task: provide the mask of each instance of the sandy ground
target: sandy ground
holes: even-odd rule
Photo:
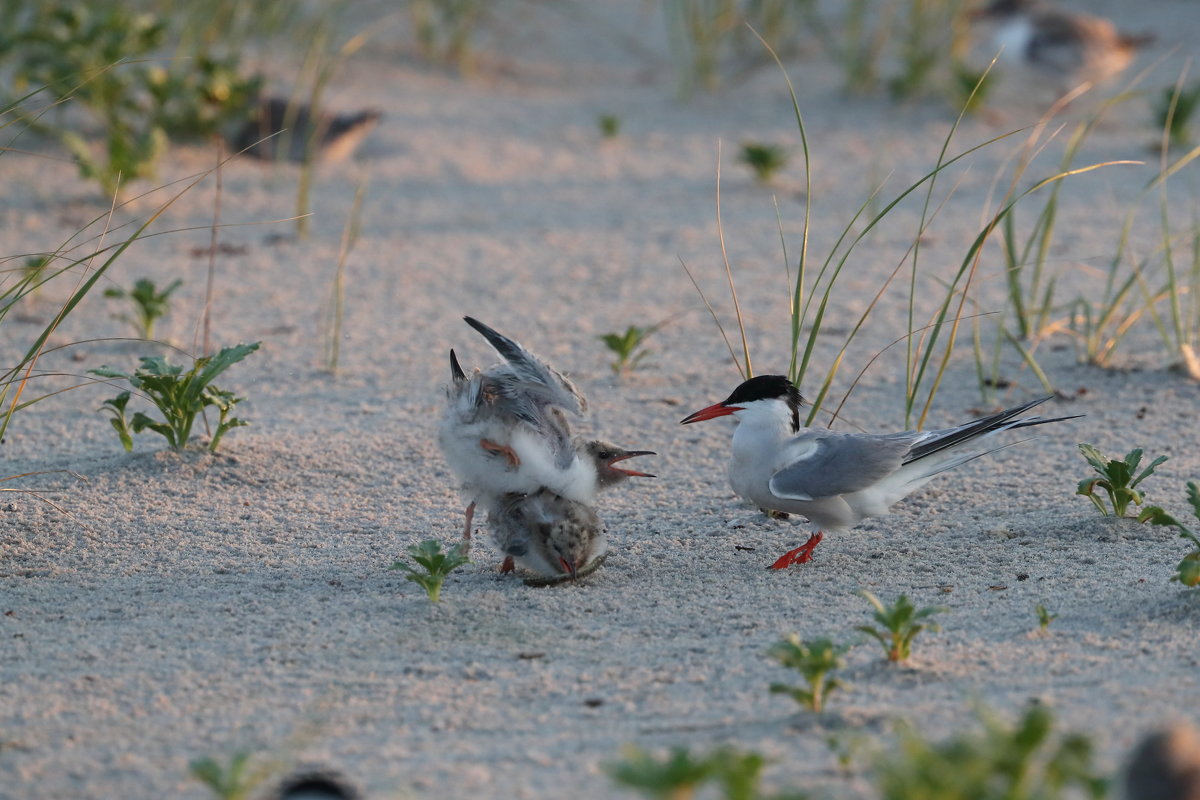
[[[722,217],[758,372],[785,370],[787,302],[773,194],[794,256],[798,253],[805,175],[797,157],[770,190],[754,184],[733,155],[742,139],[798,143],[789,99],[779,72],[765,69],[714,94],[679,103],[659,11],[631,0],[598,15],[521,2],[485,34],[478,77],[466,81],[408,59],[405,45],[379,36],[339,74],[330,101],[340,108],[379,106],[387,116],[351,164],[319,170],[311,239],[274,241],[292,224],[261,224],[293,214],[296,170],[237,160],[223,170],[222,219],[222,241],[245,251],[217,259],[214,342],[263,341],[261,349],[218,381],[248,398],[240,408],[252,425],[229,434],[218,456],[165,454],[148,434],[126,455],[97,407],[116,390],[100,384],[64,393],[18,413],[3,445],[7,474],[70,469],[3,484],[39,491],[63,510],[21,493],[5,498],[0,526],[0,796],[18,798],[205,797],[187,763],[248,750],[289,763],[325,763],[377,798],[605,798],[622,796],[600,769],[627,745],[755,748],[772,759],[766,782],[869,798],[868,773],[840,774],[825,741],[831,731],[887,744],[892,719],[911,720],[932,737],[967,727],[976,702],[1012,715],[1032,698],[1052,705],[1064,727],[1090,732],[1109,772],[1144,730],[1187,710],[1200,693],[1199,596],[1167,581],[1185,546],[1167,530],[1103,520],[1073,488],[1087,472],[1076,442],[1171,457],[1145,488],[1181,516],[1185,481],[1200,478],[1197,385],[1169,372],[1152,329],[1128,342],[1119,371],[1079,366],[1065,337],[1042,345],[1039,358],[1067,400],[1049,404],[1051,413],[1087,415],[944,477],[881,518],[822,544],[815,563],[776,574],[763,567],[810,532],[803,520],[767,521],[736,501],[725,480],[730,425],[678,426],[684,414],[725,397],[740,378],[679,261],[687,261],[726,321],[732,320],[713,211],[718,142],[723,143]],[[491,364],[492,352],[459,318],[477,315],[571,373],[594,407],[582,430],[657,452],[658,477],[603,498],[612,551],[603,569],[579,584],[535,590],[499,573],[489,545],[447,581],[439,607],[389,567],[407,546],[431,537],[454,541],[464,504],[433,440],[452,345],[467,364]],[[932,167],[954,115],[937,102],[896,105],[881,97],[845,98],[829,61],[815,51],[789,62],[813,148],[812,255],[821,260],[875,182],[890,174],[888,197]],[[875,644],[861,643],[848,654],[847,689],[816,719],[766,689],[791,677],[763,654],[787,632],[854,642],[869,613],[861,589],[950,607],[941,633],[922,636],[908,667],[886,667]],[[9,153],[0,205],[0,253],[51,251],[107,208],[70,165]],[[1065,186],[1053,258],[1071,294],[1095,288],[1126,210],[1154,171],[1154,164],[1100,169]],[[956,187],[926,238],[918,304],[925,317],[974,236],[1022,141],[1020,135],[979,151],[938,185],[937,203]],[[190,350],[202,315],[208,230],[154,236],[133,246],[108,273],[109,283],[186,281],[159,334]],[[861,244],[845,270],[814,365],[823,375],[844,335],[913,240],[920,197]],[[103,338],[129,335],[97,291],[55,333],[54,344],[78,343],[44,357],[39,368],[77,374],[103,364],[132,368],[149,346]],[[1160,31],[1151,87],[1168,84],[1200,41],[1200,21],[1190,0],[1105,6],[1125,27]],[[983,400],[967,345],[952,360],[927,424],[944,425],[1040,394],[1039,382],[1007,356],[1004,392]],[[903,357],[896,347],[867,370],[844,415],[868,431],[902,427]],[[325,321],[341,233],[357,186],[369,179],[359,241],[346,267],[346,322],[339,373],[321,369]],[[1113,114],[1089,141],[1079,162],[1155,158],[1144,100]],[[869,358],[907,329],[904,287],[888,292],[848,354],[837,397]],[[643,368],[617,381],[597,335],[667,319]],[[17,357],[70,291],[59,280],[0,325],[6,358]],[[208,225],[215,193],[211,178],[179,200],[153,230]],[[1029,110],[964,123],[952,153],[1032,121]],[[989,245],[976,286],[979,309],[1001,307],[1000,250]],[[173,149],[160,182],[206,170],[215,154],[201,147]],[[1194,209],[1194,168],[1171,188],[1181,225]],[[1132,237],[1144,253],[1158,241],[1154,215],[1144,214]],[[1024,183],[1054,171],[1063,138],[1047,147]],[[1036,603],[1059,614],[1048,637],[1034,636]],[[602,141],[595,120],[605,112],[621,117],[621,136]],[[118,217],[146,215],[167,197],[159,192]]]

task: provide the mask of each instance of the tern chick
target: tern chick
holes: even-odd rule
[[[502,571],[510,572],[516,564],[543,577],[569,577],[573,579],[607,553],[607,541],[603,524],[592,506],[560,496],[547,489],[528,494],[506,494],[488,501],[488,522],[494,542],[505,555]],[[631,451],[603,441],[577,442],[578,451],[595,463],[599,488],[610,488],[632,477],[656,477],[651,474],[618,466],[619,462],[640,455],[654,455],[652,451]]]
[[[642,473],[614,465],[623,460],[652,451],[628,451],[599,442],[584,442],[572,436],[568,417],[581,417],[587,406],[586,400],[567,378],[514,341],[470,316],[463,319],[492,345],[505,361],[467,376],[452,349],[450,355],[452,381],[447,390],[448,403],[439,427],[438,442],[447,461],[471,499],[467,507],[464,539],[468,541],[476,501],[492,509],[492,499],[511,494],[532,495],[544,489],[569,501],[592,507],[599,488]]]
[[[315,111],[309,106],[278,97],[265,97],[260,100],[251,117],[234,136],[231,144],[236,151],[265,160],[283,159],[298,163],[306,161],[311,147],[313,156],[323,163],[337,163],[349,157],[381,120],[382,112],[374,108],[353,113],[335,114]]]
[[[591,563],[606,554],[607,546],[603,524],[593,508],[543,489],[532,494],[510,494],[501,496],[489,511],[488,520],[493,539],[506,557],[503,571],[511,571],[514,563],[541,576],[551,577],[568,576],[573,579]]]
[[[1153,35],[1131,35],[1119,32],[1111,21],[1086,14],[1061,10],[1042,0],[992,0],[972,14],[972,19],[991,29],[994,46],[1001,50],[1002,61],[1021,66],[1035,75],[1039,81],[1050,81],[1060,97],[1084,83],[1096,84],[1116,75],[1129,66],[1139,48],[1153,40]]]
[[[764,510],[802,514],[817,527],[842,532],[867,519],[887,513],[888,508],[936,476],[1004,446],[979,446],[983,440],[1000,432],[1074,418],[1020,417],[1024,412],[1048,400],[1049,396],[952,428],[884,434],[862,434],[801,427],[799,422],[800,392],[785,376],[764,374],[741,383],[726,399],[683,418],[682,425],[732,414],[738,424],[733,435],[729,479],[735,493]],[[802,546],[780,557],[770,568],[779,569],[809,560],[823,533],[819,531]]]

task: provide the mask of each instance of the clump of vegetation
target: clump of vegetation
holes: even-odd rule
[[[1138,517],[1139,521],[1148,521],[1152,524],[1176,527],[1181,537],[1190,542],[1194,549],[1186,555],[1176,567],[1176,574],[1170,579],[1190,588],[1200,586],[1200,534],[1192,530],[1160,507],[1154,506],[1145,509]],[[1197,519],[1200,520],[1200,486],[1194,481],[1187,483],[1187,498]]]
[[[420,585],[426,592],[431,603],[439,603],[442,586],[446,577],[457,568],[465,564],[470,563],[462,543],[455,544],[446,552],[442,553],[440,541],[430,539],[408,548],[409,555],[421,569],[416,568],[404,561],[397,561],[389,569],[404,570],[406,579]]]
[[[463,72],[468,72],[472,65],[471,40],[489,5],[483,0],[410,0],[408,5],[419,48],[425,58],[453,65]]]
[[[642,360],[652,352],[644,348],[646,340],[661,327],[661,324],[645,327],[629,325],[624,333],[605,333],[599,337],[616,358],[609,364],[614,374],[619,376],[636,369]]]
[[[941,606],[930,606],[917,610],[904,593],[900,595],[893,605],[887,607],[871,592],[864,590],[860,593],[871,603],[875,610],[873,617],[883,630],[867,625],[856,626],[856,630],[871,636],[883,646],[889,661],[898,663],[907,661],[911,653],[912,642],[923,630],[939,631],[940,627],[936,623],[924,622],[935,614],[947,612],[948,608]]]
[[[617,784],[636,791],[645,797],[657,800],[687,800],[699,796],[700,789],[715,784],[719,789],[719,796],[728,800],[797,800],[803,795],[792,793],[767,796],[761,792],[760,785],[761,773],[767,760],[756,752],[743,752],[730,748],[720,748],[703,757],[695,757],[685,748],[673,748],[665,758],[660,758],[638,747],[626,748],[624,760],[605,765],[604,769]]]
[[[1200,104],[1200,81],[1188,87],[1177,85],[1164,88],[1159,95],[1154,106],[1154,116],[1157,129],[1165,132],[1167,141],[1170,145],[1184,147],[1190,145],[1192,138],[1192,120]]]
[[[152,402],[163,417],[159,421],[142,412],[136,412],[130,420],[125,409],[131,398],[131,391],[126,391],[103,403],[101,409],[112,414],[111,422],[127,452],[132,451],[132,435],[149,429],[162,435],[172,450],[180,453],[187,446],[195,418],[210,406],[217,410],[219,416],[207,449],[211,452],[216,451],[223,436],[232,428],[247,425],[246,421],[230,416],[236,404],[243,399],[216,387],[212,382],[219,374],[257,349],[260,342],[227,347],[212,356],[196,358],[189,369],[171,364],[162,356],[141,358],[141,366],[131,374],[104,366],[88,371],[101,377],[125,379],[139,394]]]
[[[171,294],[182,285],[182,279],[176,279],[159,291],[153,281],[144,277],[135,281],[133,288],[128,291],[120,287],[110,287],[104,290],[104,297],[118,299],[128,299],[132,305],[132,314],[119,314],[115,317],[136,327],[139,338],[152,339],[156,321],[167,313]]]
[[[786,166],[790,158],[790,153],[786,148],[777,145],[754,142],[746,142],[741,145],[739,156],[739,160],[751,169],[757,182],[764,184],[771,182],[777,172]]]
[[[1077,447],[1088,462],[1100,476],[1087,478],[1079,482],[1076,493],[1088,497],[1104,516],[1126,517],[1130,504],[1142,505],[1144,494],[1137,489],[1138,485],[1153,473],[1156,468],[1167,460],[1166,456],[1157,457],[1145,468],[1138,473],[1143,453],[1141,448],[1134,448],[1121,459],[1108,460],[1095,446],[1082,442]],[[1101,496],[1097,495],[1097,489],[1103,490],[1108,496],[1109,506],[1105,505]]]
[[[240,751],[232,756],[227,765],[222,765],[211,757],[198,758],[190,762],[189,771],[193,778],[205,785],[218,800],[248,800],[268,776],[269,770],[251,768],[251,753],[244,751]]]
[[[1035,612],[1037,616],[1039,624],[1039,630],[1043,632],[1047,632],[1052,621],[1058,618],[1059,614],[1050,613],[1044,605],[1040,604],[1035,606]]]
[[[849,648],[843,645],[838,645],[826,638],[815,639],[807,643],[801,640],[795,633],[771,647],[768,654],[783,666],[798,671],[808,683],[807,688],[778,683],[770,684],[770,692],[774,694],[786,694],[802,706],[814,712],[821,712],[828,697],[832,692],[842,687],[842,683],[828,675],[844,666],[843,656]]]
[[[617,137],[620,132],[621,122],[619,117],[614,114],[606,113],[600,115],[597,119],[597,124],[600,132],[603,138],[610,139]]]
[[[85,179],[96,180],[107,195],[115,194],[119,183],[152,176],[171,135],[203,136],[215,132],[222,123],[246,114],[262,82],[256,77],[240,77],[236,58],[220,60],[201,50],[192,58],[182,58],[165,68],[155,64],[152,57],[168,43],[169,31],[166,19],[114,3],[101,8],[61,1],[34,4],[31,13],[5,19],[11,27],[0,46],[0,63],[11,65],[15,91],[47,92],[54,101],[71,100],[86,110],[101,131],[102,144],[91,141],[74,129],[57,123],[58,117],[40,113],[21,112],[24,123],[61,143],[75,158]]]
[[[961,734],[939,743],[928,742],[910,729],[902,728],[898,753],[882,759],[877,768],[880,797],[884,800],[911,800],[915,798],[937,798],[941,800],[1057,800],[1081,796],[1096,799],[1106,796],[1108,782],[1098,775],[1092,763],[1094,748],[1089,738],[1082,734],[1053,735],[1053,713],[1043,706],[1033,705],[1011,727],[988,715],[982,715],[983,731],[976,733]]]

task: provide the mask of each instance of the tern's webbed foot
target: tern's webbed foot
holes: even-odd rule
[[[802,545],[786,553],[774,562],[768,569],[777,570],[784,569],[796,564],[809,563],[813,558],[813,551],[823,538],[823,532],[816,532]]]

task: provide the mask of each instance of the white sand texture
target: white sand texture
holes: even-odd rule
[[[23,400],[77,385],[14,413],[5,439],[0,532],[0,798],[205,798],[213,795],[189,774],[189,762],[244,753],[271,781],[302,764],[337,769],[370,798],[634,798],[605,772],[629,747],[755,750],[769,759],[762,786],[837,798],[878,798],[871,755],[893,749],[897,720],[935,740],[976,727],[979,706],[1012,721],[1030,701],[1051,707],[1058,729],[1092,736],[1098,771],[1115,776],[1142,733],[1172,720],[1198,720],[1200,593],[1168,580],[1190,545],[1169,528],[1104,517],[1074,487],[1091,473],[1076,444],[1089,441],[1114,458],[1136,447],[1170,458],[1143,485],[1149,501],[1194,524],[1184,486],[1200,477],[1199,384],[1178,371],[1169,299],[1139,316],[1104,367],[1086,363],[1067,308],[1076,297],[1098,303],[1127,217],[1135,209],[1120,279],[1142,264],[1130,308],[1164,284],[1161,198],[1166,198],[1183,314],[1193,314],[1198,174],[1194,162],[1143,195],[1161,167],[1153,104],[1200,48],[1195,0],[1091,4],[1127,29],[1156,31],[1158,39],[1118,81],[1087,94],[1041,129],[1030,129],[1047,105],[1011,87],[953,132],[947,159],[1013,131],[956,162],[898,205],[854,247],[831,293],[802,390],[811,399],[840,357],[825,408],[841,408],[840,430],[904,430],[907,333],[931,322],[977,236],[1012,192],[1058,173],[1072,133],[1143,69],[1142,93],[1112,107],[1086,136],[1071,166],[1126,160],[1063,180],[1044,270],[1057,284],[1037,339],[1019,339],[1006,288],[1002,230],[995,231],[952,294],[955,345],[943,327],[916,408],[941,378],[923,426],[943,428],[1047,393],[1001,328],[1033,353],[1058,396],[1039,411],[1084,417],[1008,436],[1016,445],[963,465],[852,532],[825,537],[813,562],[774,572],[765,567],[813,532],[804,519],[769,520],[728,488],[729,420],[680,427],[684,415],[725,398],[742,377],[681,261],[689,267],[741,353],[716,219],[718,162],[724,240],[756,373],[786,373],[790,354],[788,272],[794,281],[808,205],[807,285],[865,202],[838,254],[893,199],[935,167],[958,111],[936,91],[899,103],[882,87],[851,95],[835,55],[812,31],[784,59],[808,130],[811,194],[785,74],[761,59],[724,65],[719,87],[683,97],[660,2],[555,3],[503,0],[478,25],[469,75],[417,59],[407,15],[361,12],[344,26],[374,33],[337,71],[324,99],[336,111],[378,107],[385,117],[349,161],[315,168],[310,236],[293,236],[300,167],[235,157],[221,169],[219,252],[212,265],[211,347],[263,342],[215,382],[245,399],[235,411],[246,420],[210,455],[203,424],[183,455],[145,431],[126,454],[99,406],[127,386],[86,374],[103,365],[131,371],[143,355],[183,361],[200,350],[217,179],[211,174],[166,210],[52,333]],[[600,499],[611,550],[603,567],[578,582],[537,589],[504,574],[481,518],[471,563],[448,577],[437,606],[390,565],[421,540],[457,541],[466,502],[434,441],[453,347],[468,369],[497,360],[461,316],[477,316],[570,374],[592,405],[578,432],[659,453],[637,461],[659,477],[634,480]],[[185,184],[164,187],[115,211],[68,160],[4,153],[0,251],[13,257],[77,245],[73,258],[123,240]],[[767,687],[802,680],[766,656],[790,632],[853,645],[838,676],[847,684],[818,716]],[[872,621],[861,591],[949,608],[900,666],[853,628]],[[3,363],[17,363],[87,273],[81,264],[21,300],[0,323]],[[183,279],[153,343],[135,340],[104,288]],[[330,305],[344,232],[358,188],[365,186],[357,239],[344,264],[344,319],[337,372],[325,368]],[[155,179],[132,183],[126,198],[211,169],[217,148],[172,146]],[[663,322],[636,369],[615,376],[601,334]],[[793,157],[765,186],[737,158],[747,141],[782,144]],[[1019,201],[1014,236],[1023,247],[1050,193],[1049,186]],[[273,82],[287,92],[297,59],[266,53]],[[841,769],[829,739],[856,743],[849,770]],[[61,155],[49,142],[27,135],[14,148]],[[599,117],[619,119],[616,137],[601,136]],[[1059,616],[1039,634],[1037,604]],[[135,395],[129,412],[154,410]]]

